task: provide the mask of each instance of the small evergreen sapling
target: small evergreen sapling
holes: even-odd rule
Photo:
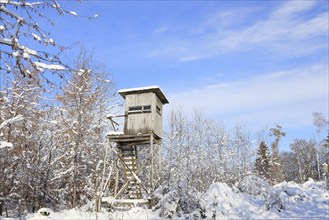
[[[272,170],[272,165],[271,158],[270,154],[269,149],[265,142],[262,141],[259,147],[257,154],[257,159],[256,159],[254,171],[256,175],[264,179],[270,180],[273,171]]]

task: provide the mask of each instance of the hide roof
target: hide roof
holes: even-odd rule
[[[148,87],[141,87],[137,88],[123,89],[118,91],[119,94],[125,99],[126,96],[132,94],[139,94],[153,92],[155,93],[163,104],[165,104],[169,103],[168,99],[166,97],[159,87],[160,86],[150,86]]]

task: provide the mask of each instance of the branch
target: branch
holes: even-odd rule
[[[0,3],[1,4],[0,7],[0,11],[1,11],[10,16],[13,17],[17,18],[18,20],[22,20],[24,19],[13,12],[9,10],[2,5],[2,3]]]

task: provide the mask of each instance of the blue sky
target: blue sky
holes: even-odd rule
[[[313,136],[312,112],[322,112],[328,120],[328,19],[328,1],[137,1],[90,1],[80,4],[65,1],[61,2],[68,10],[75,11],[80,15],[99,16],[95,19],[90,20],[72,16],[54,17],[55,24],[52,35],[56,41],[67,45],[77,41],[89,50],[94,50],[95,58],[105,65],[119,89],[155,85],[159,85],[168,97],[171,104],[165,108],[169,111],[173,106],[180,106],[188,115],[192,115],[193,108],[202,108],[207,117],[221,121],[228,127],[232,127],[239,121],[256,131],[265,126],[272,127],[276,124],[280,124],[288,134],[283,143],[285,149],[296,138],[309,138]],[[67,52],[68,57],[76,51]]]

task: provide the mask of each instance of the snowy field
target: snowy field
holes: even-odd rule
[[[329,215],[329,192],[325,188],[325,182],[315,182],[311,179],[303,184],[298,184],[291,182],[285,182],[278,184],[273,187],[254,176],[251,176],[246,178],[234,187],[230,187],[226,184],[222,183],[213,183],[205,193],[198,195],[200,198],[193,202],[196,206],[192,208],[190,213],[185,213],[179,209],[179,198],[175,197],[175,192],[169,192],[162,196],[158,206],[154,210],[137,207],[131,209],[125,208],[118,208],[116,211],[110,212],[103,211],[99,213],[85,211],[86,208],[66,210],[59,212],[51,212],[49,216],[43,216],[39,213],[28,214],[25,219],[29,220],[46,219],[58,220],[81,219],[166,219],[170,218],[175,219],[275,219],[328,219]],[[5,220],[11,218],[1,218]]]

